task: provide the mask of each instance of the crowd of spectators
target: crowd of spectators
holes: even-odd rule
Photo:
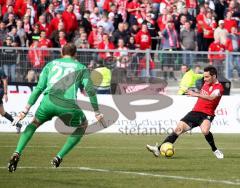
[[[117,63],[121,66],[121,59],[126,59],[122,56],[129,56],[127,49],[135,50],[136,49],[144,50],[149,49],[155,50],[172,51],[178,50],[187,51],[210,51],[219,52],[224,51],[235,52],[239,52],[240,48],[240,36],[239,32],[240,24],[240,0],[61,0],[0,0],[0,46],[29,47],[28,58],[33,67],[41,68],[45,63],[44,59],[48,54],[47,50],[40,54],[36,51],[31,51],[31,49],[38,48],[60,48],[68,42],[74,42],[78,48],[85,49],[120,49],[125,52],[114,54],[117,57]],[[172,65],[175,59],[175,55],[164,53],[168,56],[162,58],[165,72],[170,72],[170,75],[164,74],[165,79],[169,76],[175,79]],[[229,70],[229,74],[231,78],[233,68],[237,69],[240,77],[240,57],[233,54],[230,58],[231,64]],[[220,54],[208,55],[209,62],[216,66],[220,66],[226,57]],[[195,57],[193,53],[185,53],[182,58],[182,63],[192,66]],[[102,53],[93,58],[95,60],[108,58],[114,55],[111,53]],[[144,60],[145,56],[140,56],[140,62]],[[149,67],[154,70],[154,63]],[[145,74],[143,70],[138,74]],[[144,62],[141,66],[144,71]]]

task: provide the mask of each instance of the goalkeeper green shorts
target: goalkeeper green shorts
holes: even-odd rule
[[[86,117],[82,110],[78,107],[76,103],[70,102],[66,100],[59,99],[52,96],[50,97],[49,95],[45,95],[42,100],[35,114],[35,116],[40,123],[42,124],[45,122],[50,120],[55,116],[59,117],[67,126],[76,127],[80,126],[84,122],[86,121]]]

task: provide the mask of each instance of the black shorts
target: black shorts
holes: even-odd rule
[[[212,122],[214,118],[214,116],[211,116],[202,112],[200,112],[190,111],[187,115],[182,118],[181,121],[185,122],[187,124],[192,128],[196,127],[201,125],[204,120],[210,120],[208,121]]]

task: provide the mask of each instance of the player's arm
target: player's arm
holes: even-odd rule
[[[47,86],[48,70],[48,66],[45,66],[40,75],[39,80],[37,85],[34,89],[32,93],[29,98],[28,102],[24,110],[25,113],[27,113],[30,109],[32,105],[34,105],[37,100],[41,94],[45,89]]]
[[[88,96],[90,99],[90,101],[94,111],[97,112],[99,111],[98,101],[97,98],[94,86],[93,85],[88,69],[84,69],[82,72],[82,78],[81,83]]]
[[[192,91],[189,90],[187,93],[188,95],[193,97],[197,97],[208,100],[213,100],[222,95],[220,91],[220,89],[216,89],[210,94],[212,95],[203,95],[203,94]]]

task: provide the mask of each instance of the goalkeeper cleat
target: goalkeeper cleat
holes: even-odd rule
[[[152,152],[155,157],[159,157],[160,153],[159,148],[159,146],[157,142],[155,146],[147,145],[146,144],[146,149],[147,147],[148,151]]]
[[[22,124],[18,123],[16,125],[17,134],[21,133]]]
[[[20,154],[16,152],[14,153],[12,154],[14,155],[12,155],[10,160],[8,164],[8,170],[9,172],[13,172],[16,171],[18,162],[19,162],[20,156]]]
[[[54,157],[51,163],[53,166],[54,167],[56,168],[60,166],[60,164],[62,161],[63,160],[59,157],[57,156],[55,157]]]

